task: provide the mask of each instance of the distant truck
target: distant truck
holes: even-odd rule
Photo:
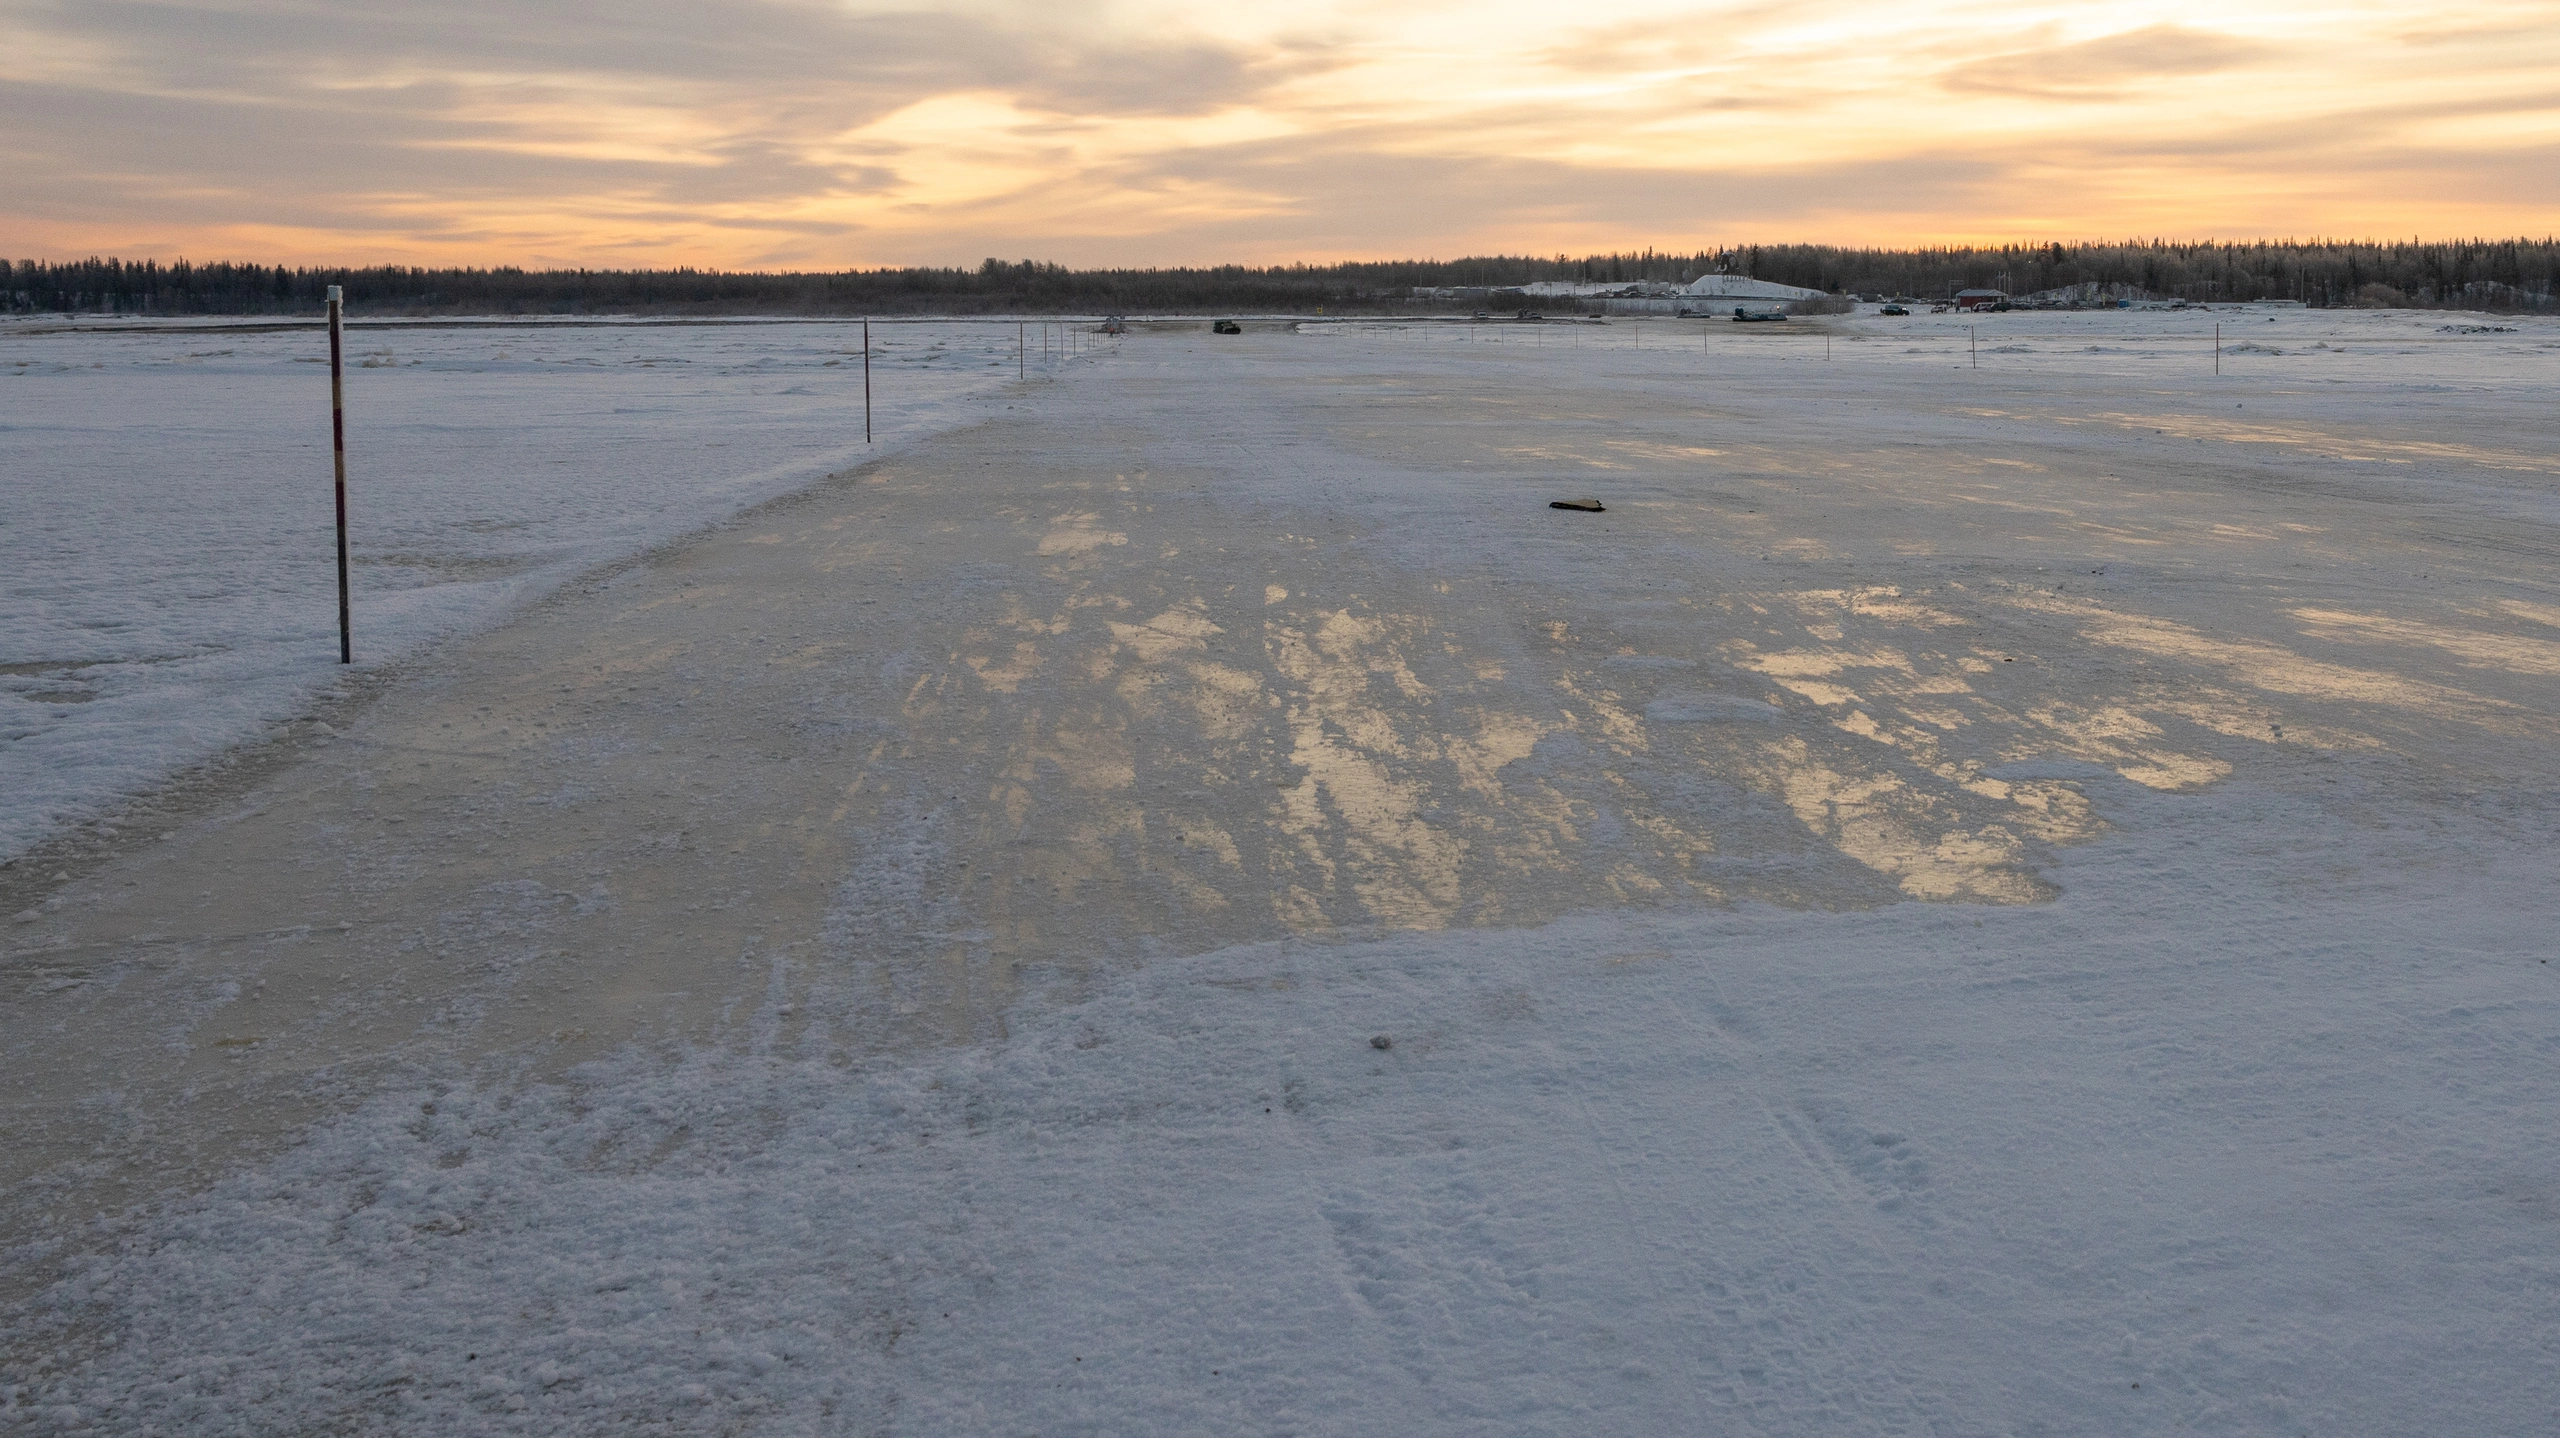
[[[1241,326],[1236,322],[1228,319],[1221,319],[1214,322],[1212,328],[1213,333],[1225,335],[1242,334]]]
[[[1733,310],[1731,318],[1735,323],[1784,322],[1789,318],[1782,310],[1774,309],[1753,310],[1737,305]]]

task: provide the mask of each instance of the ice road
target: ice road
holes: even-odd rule
[[[1312,325],[1145,333],[958,428],[571,583],[500,626],[428,649],[77,862],[10,867],[0,1057],[6,1065],[0,1425],[38,1433],[2353,1433],[2537,1431],[2560,1404],[2560,1005],[2554,1002],[2555,688],[2560,688],[2560,328],[2532,321],[2289,312],[1644,328]]]

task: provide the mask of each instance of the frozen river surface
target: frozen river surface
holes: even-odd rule
[[[0,1421],[31,1432],[2354,1433],[2538,1431],[2560,1403],[2560,1023],[2551,856],[2560,825],[2560,326],[2425,314],[2219,313],[1845,319],[1774,327],[1369,325],[1162,332],[985,401],[984,414],[413,657],[122,827],[0,872],[19,921],[6,930]],[[649,433],[698,446],[727,421],[679,408]]]

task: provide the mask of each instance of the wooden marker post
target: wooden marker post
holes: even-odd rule
[[[1978,345],[1975,335],[1975,327],[1968,325],[1968,337],[1969,353],[1971,357],[1972,368],[1978,369]]]
[[[873,443],[873,400],[871,366],[871,341],[867,316],[862,320],[863,376],[865,411],[865,433],[867,445]]]
[[[1027,377],[1027,322],[1018,321],[1018,381]]]
[[[2221,340],[2221,325],[2217,322],[2215,326],[2214,357],[2214,372],[2217,377],[2221,372],[2222,345]]]
[[[343,406],[342,329],[343,287],[331,284],[326,290],[331,368],[338,607],[342,664],[352,664],[351,610],[345,444]]]

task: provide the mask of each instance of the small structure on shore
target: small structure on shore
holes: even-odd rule
[[[2003,291],[1988,289],[1966,289],[1957,292],[1953,300],[1957,309],[1966,311],[1990,308],[2006,308],[2007,297]]]

